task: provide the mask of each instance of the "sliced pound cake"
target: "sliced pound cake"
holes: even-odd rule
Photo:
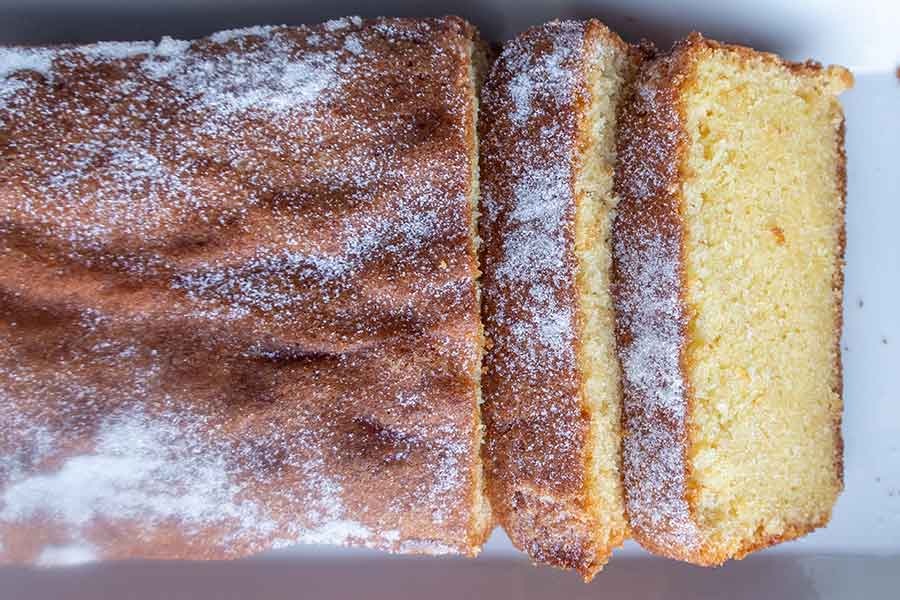
[[[194,42],[108,43],[81,47],[0,48],[0,419],[0,561],[44,564],[130,557],[208,559],[231,558],[299,542],[363,545],[397,552],[477,554],[492,525],[482,481],[479,402],[482,337],[478,305],[476,83],[481,45],[472,26],[453,17],[427,20],[347,18],[309,27],[264,27],[222,32]]]
[[[616,202],[612,194],[617,108],[642,56],[597,21],[550,23],[529,31],[507,44],[484,85],[481,120],[483,313],[488,342],[483,383],[486,436],[485,455],[492,508],[514,543],[537,561],[579,570],[589,580],[627,535],[620,471],[620,389],[609,278],[611,260],[610,229]]]
[[[624,476],[628,518],[634,535],[650,551],[709,566],[803,534],[826,523],[842,485],[840,337],[844,232],[845,166],[842,111],[836,96],[853,85],[850,73],[843,68],[785,62],[773,55],[709,41],[694,33],[667,56],[645,63],[620,121],[616,190],[621,198],[614,230],[614,291],[625,400]]]

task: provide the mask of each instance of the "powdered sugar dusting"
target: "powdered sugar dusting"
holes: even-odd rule
[[[428,504],[435,507],[431,514],[432,522],[436,524],[443,524],[448,518],[451,507],[443,503],[442,499],[449,497],[454,491],[464,484],[465,470],[464,465],[468,458],[468,445],[462,441],[456,440],[456,433],[451,426],[443,425],[438,430],[441,435],[437,444],[432,444],[432,449],[437,458],[431,481],[421,489],[416,491],[416,495],[424,495],[428,500]],[[427,431],[420,429],[419,437],[423,440],[427,438]]]
[[[190,41],[173,38],[168,36],[164,36],[157,45],[153,53],[158,56],[173,56],[182,54],[188,51],[191,45]]]
[[[344,48],[349,52],[354,55],[358,55],[363,54],[364,50],[362,45],[358,38],[353,36],[349,36],[344,43]]]
[[[507,218],[511,229],[501,243],[503,255],[496,267],[495,276],[501,284],[525,286],[527,291],[523,304],[527,317],[512,324],[509,331],[528,357],[527,364],[536,365],[546,360],[552,363],[572,360],[573,324],[574,314],[570,308],[562,305],[556,298],[556,286],[565,284],[567,270],[565,230],[571,215],[567,213],[567,200],[572,199],[567,169],[535,167],[533,171],[524,173],[512,189],[516,201]],[[552,281],[555,285],[541,282]]]
[[[265,118],[270,125],[286,129],[302,115],[314,122],[318,104],[350,80],[359,57],[337,49],[299,53],[289,31],[279,35],[274,28],[264,28],[269,37],[259,40],[260,29],[228,32],[228,41],[251,38],[259,43],[241,53],[214,54],[198,51],[205,46],[166,38],[157,45],[147,42],[125,43],[111,42],[70,49],[3,49],[3,79],[0,95],[10,101],[8,113],[0,112],[0,123],[9,115],[18,115],[23,127],[28,124],[21,108],[27,106],[28,96],[12,101],[14,95],[39,84],[32,79],[22,80],[24,70],[38,70],[48,83],[58,74],[87,61],[120,65],[122,60],[140,58],[141,72],[152,81],[148,85],[137,72],[99,91],[110,110],[100,118],[91,116],[78,104],[90,99],[76,95],[63,97],[51,111],[84,115],[83,127],[95,129],[97,135],[67,140],[56,146],[44,147],[28,192],[18,199],[14,207],[53,235],[69,240],[73,254],[98,253],[124,237],[154,238],[173,224],[186,224],[195,219],[226,224],[255,204],[257,198],[244,182],[230,177],[213,185],[197,181],[197,154],[208,152],[201,134],[216,140],[230,168],[237,169],[249,156],[238,122],[251,116]],[[149,101],[157,93],[170,98],[173,90],[184,107],[183,114],[201,123],[196,136],[182,136],[178,129],[164,127],[171,118]],[[148,256],[133,268],[146,270],[155,259]],[[290,148],[274,147],[273,152],[290,153]],[[150,127],[134,127],[135,121],[154,124]],[[245,198],[245,206],[236,206],[234,198]],[[142,194],[144,202],[134,203],[134,194]],[[165,86],[165,92],[151,83],[157,81]]]
[[[444,196],[440,190],[409,181],[409,185],[391,199],[391,210],[386,217],[362,213],[342,224],[329,239],[327,249],[286,232],[271,248],[258,248],[254,256],[243,258],[238,267],[232,265],[233,257],[227,255],[217,263],[200,264],[190,271],[176,275],[171,284],[174,289],[184,290],[198,309],[195,314],[209,318],[242,319],[256,310],[272,313],[276,311],[288,316],[293,309],[307,305],[310,299],[309,290],[292,284],[299,279],[329,290],[322,299],[326,302],[332,297],[348,291],[356,276],[374,259],[386,252],[403,256],[412,256],[421,252],[441,227],[440,204]]]
[[[482,126],[482,237],[484,241],[484,316],[486,333],[494,343],[485,355],[484,412],[488,427],[487,452],[495,484],[506,488],[494,494],[498,512],[515,544],[536,559],[559,564],[561,552],[567,561],[580,561],[586,554],[576,542],[587,521],[572,511],[583,488],[583,452],[586,429],[581,403],[576,352],[577,263],[574,251],[575,185],[578,166],[578,103],[585,100],[585,24],[580,22],[554,22],[529,31],[507,44],[485,85],[483,103],[485,117]],[[553,497],[554,503],[543,502],[543,497]]]
[[[235,40],[239,40],[250,37],[268,38],[274,30],[274,26],[254,26],[250,27],[219,31],[209,36],[210,40],[215,43],[224,44]]]
[[[92,310],[82,315],[81,325],[85,338],[101,340],[90,343],[91,353],[74,364],[55,366],[56,379],[36,375],[30,365],[18,362],[15,348],[4,345],[0,353],[0,413],[6,423],[15,425],[14,438],[29,445],[25,455],[4,454],[0,467],[6,485],[0,489],[0,523],[26,523],[36,518],[50,519],[66,544],[46,547],[35,562],[53,566],[101,559],[102,553],[87,542],[98,520],[109,523],[130,523],[138,527],[138,535],[153,541],[155,528],[175,523],[185,537],[202,536],[208,544],[228,549],[240,542],[253,551],[297,544],[358,544],[386,546],[393,550],[423,552],[428,548],[405,547],[396,530],[377,531],[350,516],[344,503],[345,487],[329,470],[329,447],[336,439],[324,436],[313,415],[303,415],[309,426],[287,433],[274,423],[250,436],[232,436],[223,431],[222,414],[192,412],[162,392],[165,354],[104,338],[104,331],[116,323]],[[455,496],[464,484],[465,460],[471,448],[456,442],[458,431],[449,423],[435,431],[420,426],[421,443],[437,443],[437,463],[430,483],[412,492],[435,509],[434,523],[442,523],[447,498]],[[103,417],[94,432],[76,424],[79,413],[67,406],[61,414],[75,420],[63,431],[54,431],[16,411],[14,390],[23,384],[49,400],[72,399],[81,403],[80,412],[101,402],[122,407]],[[133,379],[113,392],[85,384],[81,372],[90,370],[92,362],[132,371]],[[280,465],[296,474],[261,500],[255,486],[278,484],[263,471],[270,455],[278,455]],[[79,439],[92,440],[84,452],[60,454],[68,444]],[[271,510],[285,501],[295,509],[288,512]],[[435,435],[447,437],[447,442],[431,441]],[[153,408],[144,409],[141,399]]]
[[[26,90],[30,86],[25,78],[30,73],[38,74],[47,80],[51,74],[51,67],[54,54],[51,50],[36,48],[22,48],[0,47],[0,111],[6,108],[8,99],[21,90]]]
[[[132,555],[230,557],[301,542],[366,545],[409,552],[470,551],[478,330],[474,271],[469,254],[468,190],[472,171],[468,151],[472,102],[464,85],[469,49],[466,29],[455,19],[365,23],[354,17],[317,27],[264,27],[229,31],[191,42],[164,37],[159,43],[106,43],[78,48],[10,51],[1,55],[3,93],[0,178],[10,183],[0,191],[0,419],[9,426],[0,432],[0,520],[6,533],[0,556],[51,563]],[[40,542],[25,542],[35,521],[48,522]]]
[[[326,521],[321,526],[301,530],[296,537],[282,541],[274,547],[288,546],[299,542],[307,544],[319,544],[340,545],[345,544],[353,540],[367,540],[373,537],[373,532],[367,527],[356,521],[339,519]]]
[[[254,44],[244,45],[242,53],[217,56],[180,52],[173,41],[167,41],[161,52],[150,52],[143,63],[144,72],[157,79],[166,79],[176,89],[187,96],[200,99],[199,106],[212,112],[213,116],[221,119],[250,110],[261,110],[274,114],[295,109],[306,109],[325,92],[341,81],[341,75],[351,72],[354,66],[351,62],[339,62],[337,51],[310,52],[295,56],[293,39],[279,34],[279,29],[272,27],[255,27],[216,33],[208,39],[212,42],[226,44],[236,41],[253,40]],[[246,68],[247,63],[254,63],[253,69]],[[221,125],[214,122],[208,129]]]
[[[54,54],[53,50],[41,48],[26,48],[0,47],[0,77],[5,79],[18,72],[25,71],[35,72],[45,77],[49,77]]]
[[[685,408],[685,392],[679,361],[685,319],[677,292],[680,287],[678,264],[679,249],[677,239],[649,233],[618,243],[615,249],[621,278],[628,281],[620,287],[617,311],[621,326],[630,332],[630,341],[619,348],[627,397],[625,409],[628,421],[623,443],[627,505],[633,526],[649,531],[659,532],[656,539],[662,546],[692,548],[697,544],[698,532],[691,518],[685,495],[684,441],[686,437]]]
[[[209,40],[224,43],[253,40],[242,52],[210,53],[201,51],[209,42],[194,43],[166,38],[157,45],[147,42],[124,43],[112,42],[70,49],[3,49],[1,97],[8,98],[37,84],[21,77],[26,70],[37,70],[49,82],[54,77],[53,62],[61,72],[86,60],[112,63],[137,57],[143,74],[166,87],[164,92],[142,82],[138,72],[116,83],[114,89],[100,90],[111,109],[99,122],[85,122],[84,127],[96,128],[98,136],[43,149],[37,175],[29,182],[33,189],[18,200],[16,208],[25,211],[36,224],[71,242],[73,255],[101,251],[123,237],[154,238],[169,225],[197,219],[225,224],[255,205],[257,198],[243,181],[221,180],[198,191],[194,156],[210,152],[201,136],[184,137],[175,129],[134,128],[134,121],[163,124],[170,119],[147,103],[153,95],[177,93],[186,114],[200,122],[199,133],[215,140],[229,168],[236,169],[252,155],[237,123],[249,117],[265,119],[271,126],[305,135],[298,118],[314,124],[321,118],[321,104],[352,80],[364,53],[362,39],[355,33],[344,42],[332,38],[329,49],[297,53],[295,30],[258,27],[215,34]],[[57,104],[58,113],[84,112],[78,104],[86,99],[67,97]],[[283,155],[297,154],[298,148],[273,138],[271,152]],[[9,114],[19,114],[28,97],[9,107]],[[145,271],[156,258],[148,257],[133,268]],[[234,198],[245,198],[245,206],[234,206]],[[142,193],[144,202],[132,202],[135,193]],[[101,228],[96,225],[103,220],[111,225]],[[267,182],[257,177],[257,188]]]
[[[643,398],[648,409],[652,411],[660,410],[673,415],[682,409],[684,400],[684,386],[679,368],[681,329],[685,323],[677,292],[680,285],[678,262],[679,250],[677,241],[657,234],[647,233],[626,242],[620,242],[616,249],[623,276],[629,278],[628,288],[640,289],[641,294],[623,294],[620,301],[620,320],[634,336],[633,341],[621,350],[621,360],[632,389]]]
[[[103,62],[103,61],[122,60],[150,53],[154,51],[156,44],[153,42],[143,41],[141,42],[102,42],[80,47],[77,51],[80,55],[90,59]]]
[[[498,205],[492,179],[486,178],[482,209],[487,237],[493,228],[500,228],[505,234],[495,241],[500,251],[492,265],[486,265],[486,292],[497,307],[496,313],[488,316],[488,326],[495,345],[519,358],[517,365],[534,373],[542,372],[549,366],[561,367],[574,361],[574,311],[559,300],[560,291],[573,283],[573,271],[567,231],[574,217],[574,118],[566,108],[585,83],[576,59],[583,50],[583,25],[578,22],[556,23],[552,34],[553,48],[548,52],[536,53],[535,39],[521,37],[505,47],[499,63],[510,76],[504,87],[486,87],[485,102],[511,108],[506,114],[511,122],[509,137],[515,141],[515,161],[506,164],[512,186],[508,204]],[[529,118],[537,114],[546,116],[552,110],[558,115],[535,131],[527,130]],[[506,316],[508,302],[521,312]],[[546,155],[552,149],[552,159]]]
[[[508,116],[516,126],[524,126],[529,118],[543,113],[540,107],[536,108],[531,101],[536,93],[546,93],[553,90],[561,98],[565,98],[564,94],[571,92],[573,72],[571,66],[564,68],[564,62],[571,59],[570,53],[577,48],[571,48],[565,45],[569,40],[559,37],[555,51],[543,54],[525,70],[517,71],[508,84],[508,92],[513,104],[513,109]],[[511,70],[517,69],[516,61],[511,61]],[[535,89],[540,86],[540,90]]]
[[[329,20],[323,24],[324,29],[330,32],[335,32],[343,30],[351,26],[351,18],[339,18],[337,19]]]
[[[699,550],[700,532],[691,517],[686,479],[687,399],[680,363],[687,319],[679,294],[681,287],[681,237],[673,204],[677,163],[678,136],[671,126],[679,117],[663,89],[659,69],[666,66],[658,61],[643,68],[641,84],[621,120],[616,187],[622,199],[613,233],[616,310],[620,358],[623,370],[625,429],[623,444],[623,466],[627,511],[634,531],[658,550],[682,559]]]
[[[0,512],[0,521],[20,521],[42,513],[57,519],[73,532],[78,532],[97,517],[115,520],[141,518],[151,524],[175,517],[186,528],[234,519],[242,529],[254,528],[268,534],[275,526],[255,503],[237,501],[241,487],[229,479],[222,454],[197,443],[203,423],[201,417],[173,414],[166,418],[154,418],[137,411],[113,416],[100,426],[93,452],[68,458],[56,472],[30,475],[9,483],[0,498],[3,508]]]

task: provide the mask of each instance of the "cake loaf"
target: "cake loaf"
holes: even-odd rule
[[[710,566],[824,526],[842,486],[840,335],[844,238],[845,166],[843,116],[836,95],[852,86],[852,75],[843,68],[785,62],[773,55],[713,42],[695,34],[675,46],[671,54],[645,63],[619,122],[616,190],[621,199],[614,227],[614,293],[625,402],[623,465],[627,515],[635,539],[654,553]]]
[[[482,251],[485,329],[489,341],[483,383],[487,442],[485,449],[490,497],[496,516],[516,546],[536,561],[576,570],[590,580],[627,536],[620,468],[620,376],[615,351],[613,306],[609,286],[611,256],[610,229],[617,202],[612,193],[616,146],[616,113],[643,55],[595,20],[555,22],[528,31],[506,45],[487,79],[482,100]]]
[[[482,344],[477,283],[476,228],[477,187],[476,90],[482,48],[471,25],[453,17],[423,20],[348,18],[308,27],[260,27],[219,33],[191,42],[164,38],[160,43],[103,43],[80,47],[0,48],[0,421],[0,561],[49,564],[129,557],[227,559],[294,543],[354,544],[401,552],[476,554],[492,526],[481,478],[479,392]]]

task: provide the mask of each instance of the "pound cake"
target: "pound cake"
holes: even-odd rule
[[[528,31],[506,45],[488,77],[482,98],[482,215],[483,315],[488,343],[483,381],[488,487],[494,513],[515,545],[536,561],[578,570],[586,579],[592,578],[627,534],[620,470],[620,375],[615,353],[614,318],[609,283],[611,257],[610,228],[617,201],[612,195],[617,108],[643,56],[599,22],[553,22]]]
[[[695,33],[665,56],[644,63],[619,122],[616,190],[621,199],[614,227],[613,291],[617,310],[617,338],[623,372],[625,430],[623,464],[627,516],[635,539],[654,553],[711,566],[825,526],[842,485],[840,333],[844,239],[845,167],[843,115],[836,95],[852,86],[852,76],[844,68],[786,62],[773,55],[710,41]]]
[[[361,545],[399,552],[476,554],[493,524],[481,481],[479,391],[481,352],[476,234],[477,189],[476,90],[482,48],[473,28],[458,18],[361,20],[354,17],[306,27],[263,27],[221,32],[193,42],[164,38],[160,43],[103,43],[81,47],[0,48],[0,421],[0,561],[50,564],[133,557],[209,559],[230,558],[301,542]]]

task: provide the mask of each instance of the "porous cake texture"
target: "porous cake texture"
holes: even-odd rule
[[[193,42],[165,38],[160,43],[104,43],[81,47],[0,48],[0,420],[0,560],[49,564],[107,558],[232,558],[297,542],[351,544],[404,552],[476,554],[492,525],[481,476],[479,398],[481,350],[475,226],[477,198],[476,84],[480,47],[472,26],[457,18],[420,20],[347,18],[307,27],[263,27],[221,32]]]
[[[627,536],[620,468],[620,388],[609,280],[611,264],[610,229],[617,199],[612,195],[617,107],[643,55],[596,21],[551,22],[522,34],[505,46],[485,85],[481,126],[484,322],[489,341],[483,381],[487,435],[485,451],[490,496],[495,513],[515,545],[527,552],[533,560],[579,571],[589,580]]]
[[[623,464],[627,514],[634,535],[648,550],[708,566],[805,533],[826,523],[842,485],[840,330],[844,241],[845,166],[842,111],[836,95],[852,86],[852,77],[844,68],[786,62],[773,55],[716,43],[695,34],[675,46],[671,54],[645,63],[620,120],[616,190],[621,197],[614,229],[614,291],[625,397]]]

